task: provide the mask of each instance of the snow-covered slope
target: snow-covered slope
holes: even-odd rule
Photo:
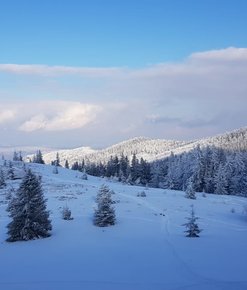
[[[206,199],[198,192],[196,201],[184,198],[184,192],[158,189],[150,189],[113,183],[104,179],[89,176],[87,180],[82,180],[80,172],[59,168],[59,174],[52,174],[53,167],[36,164],[27,164],[33,171],[42,176],[44,193],[48,200],[48,208],[51,212],[53,228],[51,237],[46,239],[24,242],[6,243],[6,226],[10,220],[6,212],[6,192],[12,187],[16,189],[21,180],[7,181],[7,189],[0,189],[0,289],[7,290],[79,290],[83,289],[92,290],[165,290],[185,289],[194,290],[247,290],[247,279],[246,275],[247,259],[246,243],[247,235],[247,218],[243,211],[243,206],[247,204],[247,199],[233,196],[206,195]],[[96,193],[103,182],[116,192],[114,196],[117,221],[115,226],[104,228],[95,227],[92,222]],[[185,238],[183,225],[189,215],[192,202],[199,218],[198,223],[203,230],[200,238]],[[70,221],[61,220],[61,209],[66,204],[70,207],[74,220]],[[146,193],[146,197],[136,197],[143,189]],[[21,163],[14,163],[14,168],[22,168]]]
[[[94,150],[87,147],[83,147],[75,149],[69,150],[63,150],[51,152],[48,154],[44,154],[44,159],[47,164],[51,164],[51,161],[55,160],[58,151],[61,163],[63,165],[66,159],[72,164],[76,161],[82,161],[83,159],[87,160],[91,162],[100,162],[104,163],[108,161],[110,157],[116,155],[120,156],[122,153],[126,156],[131,157],[135,152],[138,158],[142,157],[149,161],[155,160],[157,155],[167,152],[191,142],[176,141],[170,140],[161,140],[159,139],[155,140],[143,137],[139,137],[122,142],[102,150]]]
[[[99,151],[93,149],[89,147],[79,147],[79,148],[63,150],[53,151],[43,155],[45,163],[50,164],[51,162],[52,161],[56,159],[57,152],[59,153],[59,157],[62,165],[63,164],[65,163],[65,160],[68,160],[70,164],[72,164],[77,161],[79,160],[77,159],[82,160],[86,156],[90,156],[91,154],[95,154]]]
[[[111,157],[116,155],[120,156],[122,153],[130,158],[132,157],[133,153],[136,153],[138,158],[142,157],[148,161],[152,161],[164,158],[170,155],[172,153],[177,154],[190,151],[199,145],[202,147],[209,145],[219,147],[226,149],[243,149],[247,150],[247,128],[242,128],[232,132],[223,134],[208,138],[192,141],[176,141],[170,140],[152,139],[141,137],[125,141],[102,150],[96,150],[86,147],[76,148],[78,149],[54,151],[44,155],[44,159],[47,164],[56,159],[56,153],[59,153],[61,164],[64,164],[66,158],[71,165],[76,161],[80,161],[84,160],[91,162],[100,163],[98,162],[106,163]]]

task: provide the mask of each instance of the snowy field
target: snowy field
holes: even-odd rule
[[[9,220],[6,210],[5,188],[0,190],[0,290],[7,290],[160,290],[208,290],[247,290],[247,252],[246,248],[247,234],[247,216],[243,212],[243,208],[247,203],[247,199],[231,196],[208,195],[204,197],[198,192],[196,200],[185,199],[183,192],[168,190],[146,188],[125,185],[94,177],[88,176],[88,180],[82,180],[78,172],[59,168],[59,174],[52,174],[52,167],[35,164],[29,164],[33,171],[42,176],[43,188],[47,198],[53,226],[52,236],[46,239],[24,242],[6,243],[6,226]],[[114,196],[117,222],[115,226],[104,228],[95,227],[92,222],[95,205],[95,197],[99,188],[104,183],[116,192]],[[194,204],[195,214],[199,217],[198,224],[202,231],[200,238],[187,238],[183,235],[185,229],[182,225],[190,214],[190,204]],[[61,210],[66,204],[70,207],[74,220],[66,221],[61,219]],[[7,181],[8,185],[17,188],[20,180]],[[146,193],[147,197],[136,197],[143,189]]]

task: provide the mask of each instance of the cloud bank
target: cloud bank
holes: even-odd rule
[[[247,48],[230,48],[194,53],[182,61],[174,63],[163,63],[152,65],[142,68],[94,68],[36,65],[0,64],[0,74],[9,79],[15,78],[20,81],[8,87],[4,83],[4,89],[0,89],[0,98],[2,105],[0,109],[0,128],[8,124],[9,128],[31,135],[36,132],[41,132],[44,136],[50,132],[61,133],[67,131],[63,136],[70,136],[71,142],[80,143],[78,129],[83,136],[86,145],[101,143],[107,145],[126,138],[142,135],[158,138],[187,139],[202,137],[247,125],[247,118],[245,110],[247,106]],[[11,104],[7,102],[7,97],[11,100]],[[76,132],[73,136],[71,130]]]

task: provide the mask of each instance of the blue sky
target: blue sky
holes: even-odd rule
[[[246,94],[247,16],[247,0],[131,0],[95,0],[87,1],[79,0],[61,1],[1,0],[0,25],[1,44],[0,49],[0,132],[4,138],[0,145],[42,145],[71,147],[80,145],[103,146],[128,138],[143,135],[155,138],[188,139],[203,137],[246,125],[247,121],[243,109],[246,105]]]
[[[119,66],[138,67],[167,61],[183,59],[193,52],[224,48],[229,46],[246,47],[247,43],[246,31],[247,23],[246,15],[247,5],[246,0],[169,0],[123,0],[69,0],[35,1],[31,0],[1,1],[0,33],[1,37],[1,63],[37,64],[87,66]]]

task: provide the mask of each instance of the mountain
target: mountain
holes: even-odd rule
[[[160,154],[164,154],[185,145],[191,142],[183,141],[164,140],[156,139],[156,140],[143,137],[138,137],[116,144],[105,149],[99,150],[94,150],[88,147],[82,147],[74,149],[68,150],[61,150],[48,153],[43,155],[44,161],[48,164],[52,161],[56,159],[57,151],[59,154],[60,160],[63,165],[66,159],[72,164],[76,161],[81,161],[84,159],[88,160],[88,161],[97,163],[100,162],[104,163],[108,161],[110,157],[116,155],[120,156],[122,153],[130,158],[135,152],[138,158],[142,157],[148,161],[155,160]]]
[[[111,156],[120,156],[122,153],[130,159],[135,152],[138,158],[143,158],[149,162],[162,159],[170,155],[171,153],[178,154],[184,152],[188,152],[197,147],[198,145],[202,147],[213,146],[229,150],[247,150],[247,127],[234,130],[234,131],[203,139],[191,141],[180,141],[156,139],[141,137],[136,138],[121,142],[105,149],[97,150],[87,147],[82,147],[74,149],[53,151],[43,155],[45,162],[49,165],[56,157],[58,151],[61,163],[63,165],[66,159],[71,164],[77,161],[80,162],[84,159],[89,162],[99,163],[100,162],[105,163],[109,160]]]
[[[80,289],[95,290],[172,290],[179,289],[202,290],[208,289],[241,290],[247,289],[246,267],[247,261],[246,240],[247,236],[246,215],[243,211],[247,199],[242,197],[204,194],[197,194],[197,199],[193,201],[184,197],[184,192],[180,191],[137,187],[110,181],[102,178],[88,176],[88,180],[83,180],[81,172],[59,168],[57,174],[53,174],[53,166],[27,163],[26,167],[42,178],[42,185],[53,227],[51,237],[24,242],[7,243],[6,225],[11,221],[6,210],[10,194],[17,190],[21,180],[6,180],[6,187],[0,189],[0,241],[1,260],[0,284],[2,290],[76,290]],[[92,218],[95,206],[95,198],[100,186],[104,183],[116,194],[112,194],[116,215],[116,225],[103,228],[94,226]],[[199,217],[198,226],[203,230],[199,238],[186,238],[184,225],[191,213],[191,204],[194,204],[195,216]],[[70,221],[63,220],[61,211],[66,204],[70,209],[74,219]],[[13,162],[14,171],[23,170],[23,163]],[[0,159],[0,168],[4,170],[4,164]],[[145,192],[147,197],[141,197],[140,192]]]

